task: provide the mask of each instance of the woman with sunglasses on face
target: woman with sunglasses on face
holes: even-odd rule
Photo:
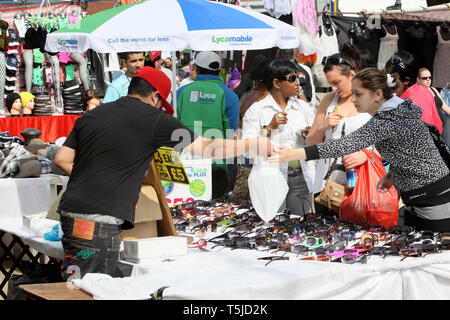
[[[396,188],[406,206],[405,211],[405,225],[413,226],[420,230],[429,230],[439,232],[450,232],[450,171],[440,154],[430,134],[428,127],[420,120],[422,112],[421,108],[411,103],[411,99],[403,99],[393,94],[393,90],[398,84],[392,76],[374,68],[367,68],[355,75],[352,85],[353,95],[352,99],[358,111],[367,112],[373,116],[365,125],[352,133],[338,140],[332,140],[320,144],[294,150],[287,148],[279,147],[279,154],[268,158],[270,162],[277,163],[297,159],[304,159],[308,160],[341,156],[374,145],[380,153],[383,158],[390,162],[390,170],[378,183],[377,188],[378,192],[387,192],[392,186]]]
[[[266,97],[252,104],[246,112],[242,122],[242,139],[255,138],[261,135],[269,137],[271,141],[289,148],[297,148],[304,145],[304,130],[313,123],[314,113],[308,103],[297,98],[300,89],[297,77],[297,68],[292,62],[281,59],[275,59],[267,64],[263,75],[264,82],[269,92]],[[285,203],[291,214],[302,215],[310,212],[312,197],[312,187],[315,169],[313,162],[294,161],[280,167],[281,171],[286,174],[289,188]]]
[[[421,120],[436,127],[441,134],[443,133],[443,123],[439,114],[433,95],[430,90],[416,83],[419,67],[418,63],[414,56],[410,53],[405,51],[397,51],[386,63],[385,68],[385,72],[391,74],[394,78],[398,79],[394,92],[396,94],[401,98],[408,98],[412,100],[412,103],[418,106],[422,109],[422,115]]]
[[[444,123],[445,115],[449,115],[450,117],[450,108],[444,101],[439,92],[436,88],[432,87],[432,79],[431,72],[426,68],[420,68],[418,72],[417,83],[418,85],[423,86],[430,90],[434,97],[435,103],[439,111],[441,111],[440,114],[442,120]]]
[[[313,145],[321,142],[339,138],[343,135],[349,134],[363,125],[372,117],[367,113],[360,113],[355,107],[352,100],[351,82],[357,71],[361,70],[361,60],[358,50],[345,42],[340,49],[340,53],[325,57],[322,62],[325,75],[333,91],[325,96],[322,100],[315,117],[314,122],[306,139],[306,145]],[[333,181],[346,185],[346,176],[345,169],[354,168],[365,163],[367,159],[366,153],[359,151],[345,156],[341,159],[335,159],[340,170],[333,170],[330,177]],[[323,159],[318,162],[316,169],[316,173],[314,183],[314,193],[316,197],[323,189],[326,183],[325,177],[333,160],[334,159]],[[317,213],[325,214],[329,213],[329,209],[319,204],[315,204],[315,208]]]
[[[431,86],[432,82],[432,79],[430,70],[426,68],[420,68],[418,72],[417,84],[426,88],[433,94],[434,100],[441,120],[443,124],[443,128],[442,135],[448,146],[450,146],[450,107],[447,105],[437,89]]]

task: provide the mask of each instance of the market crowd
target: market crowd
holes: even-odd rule
[[[158,76],[165,75],[168,81],[153,87],[164,101],[158,108],[180,121],[180,129],[186,129],[185,139],[176,140],[167,131],[165,139],[171,139],[170,145],[180,152],[198,135],[215,141],[256,139],[263,137],[271,141],[274,153],[268,160],[279,164],[289,189],[280,210],[301,216],[312,211],[323,214],[337,214],[336,210],[314,199],[322,194],[328,180],[347,187],[349,170],[361,167],[368,161],[381,161],[386,171],[377,186],[379,192],[387,192],[393,185],[398,192],[405,222],[416,227],[444,231],[450,230],[450,182],[449,170],[425,123],[434,126],[442,137],[446,134],[445,120],[450,110],[438,90],[431,86],[431,72],[420,66],[410,52],[400,51],[389,57],[383,69],[368,67],[357,48],[346,42],[342,44],[337,53],[322,58],[320,74],[328,83],[330,91],[320,95],[315,89],[312,70],[306,64],[298,62],[296,50],[277,50],[274,59],[259,55],[254,58],[252,69],[241,79],[239,70],[235,68],[228,79],[223,77],[222,57],[216,52],[199,52],[191,62],[188,55],[180,57],[184,65],[172,74],[172,58],[159,51],[147,52],[129,52],[120,54],[122,70],[108,88],[99,109],[92,116],[108,108],[111,112],[113,103],[125,103],[130,95],[130,83],[138,76],[147,79],[150,66],[152,77],[156,77],[154,70],[161,71]],[[206,155],[202,144],[198,151],[190,152],[199,157],[213,157],[212,174],[212,199],[228,197],[237,202],[249,199],[248,178],[252,167],[258,160],[257,154],[243,150],[231,152],[226,148],[217,148],[216,153]],[[89,92],[88,101],[99,98],[94,92]],[[76,212],[79,207],[66,205],[67,210]],[[168,102],[176,98],[176,109]],[[72,141],[77,125],[67,140]],[[73,142],[66,142],[65,146],[77,147]],[[172,97],[173,85],[176,89],[176,97]]]

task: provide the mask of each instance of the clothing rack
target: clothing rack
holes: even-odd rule
[[[323,11],[318,11],[317,14],[319,15],[323,14],[332,15],[349,15],[349,14],[366,16],[371,15],[380,15],[399,14],[422,13],[426,12],[441,11],[450,10],[450,2],[447,3],[430,7],[423,7],[411,9],[381,10],[383,9],[377,10],[364,10],[356,12],[345,12]]]
[[[50,19],[42,17],[27,17],[26,19],[29,23],[41,26],[44,26],[48,28],[52,28],[57,27],[59,26],[58,22],[53,19]]]

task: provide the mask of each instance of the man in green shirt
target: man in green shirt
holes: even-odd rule
[[[195,81],[177,90],[177,117],[184,125],[198,134],[209,139],[214,138],[222,139],[225,138],[232,139],[233,132],[237,129],[240,104],[238,96],[229,88],[225,86],[223,80],[219,75],[221,68],[221,59],[219,55],[210,51],[199,52],[193,63],[193,68],[196,68],[197,76]],[[228,184],[226,172],[226,159],[215,160],[212,166],[212,198],[218,198],[224,196],[228,189]]]

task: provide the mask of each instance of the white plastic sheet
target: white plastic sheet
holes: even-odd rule
[[[289,189],[288,185],[283,175],[278,167],[270,165],[263,157],[259,156],[253,166],[250,174],[248,180],[249,191],[252,204],[258,215],[266,222],[268,222],[276,216],[280,207],[285,199]]]
[[[92,294],[97,299],[148,299],[150,294],[164,286],[169,286],[164,292],[163,299],[212,300],[288,300],[303,299],[336,300],[384,300],[447,299],[450,295],[450,252],[429,255],[425,257],[409,258],[403,261],[398,257],[390,256],[385,259],[378,256],[371,256],[367,265],[357,264],[348,265],[339,263],[314,261],[299,261],[293,254],[289,254],[290,260],[274,261],[265,267],[266,261],[256,259],[267,255],[266,252],[239,249],[233,250],[227,249],[211,252],[206,252],[191,248],[188,255],[175,258],[171,263],[159,258],[138,267],[147,269],[148,273],[136,277],[112,278],[105,276],[92,277],[87,275],[74,285]]]

